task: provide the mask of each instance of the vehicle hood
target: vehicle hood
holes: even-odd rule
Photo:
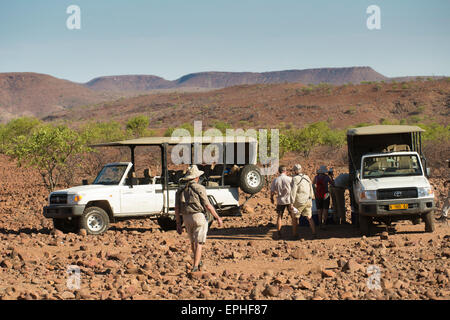
[[[364,190],[374,190],[390,188],[397,188],[418,187],[416,188],[425,187],[431,187],[426,177],[422,176],[409,176],[407,177],[389,177],[366,179],[362,179],[361,184]]]
[[[84,186],[79,186],[68,188],[69,189],[58,190],[52,193],[59,193],[76,194],[80,194],[85,192],[100,191],[98,190],[106,191],[115,187],[118,187],[115,185],[82,185]]]

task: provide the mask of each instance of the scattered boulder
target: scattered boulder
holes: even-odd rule
[[[275,286],[271,285],[267,285],[262,293],[263,293],[264,296],[269,297],[277,297],[279,293],[279,289]]]

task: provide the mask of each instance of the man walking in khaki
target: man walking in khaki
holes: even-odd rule
[[[205,217],[206,209],[210,212],[218,222],[219,227],[223,226],[222,220],[217,214],[214,208],[208,200],[205,187],[198,183],[200,177],[204,172],[199,170],[196,165],[192,165],[183,179],[188,181],[185,187],[178,190],[176,194],[175,207],[175,212],[177,228],[177,233],[182,234],[182,227],[180,214],[182,215],[184,224],[190,240],[193,254],[193,272],[200,270],[202,264],[201,260],[202,248],[206,241],[208,226],[208,222]]]
[[[295,224],[293,223],[293,228],[294,236],[298,238],[297,229],[297,225],[298,219],[302,216],[306,217],[309,223],[312,233],[314,239],[316,235],[314,220],[312,218],[312,201],[314,198],[314,192],[310,178],[305,174],[301,174],[302,168],[300,164],[296,164],[293,168],[294,174],[291,185],[290,201],[293,207],[297,209],[296,215],[293,212],[293,222],[295,221]]]
[[[277,216],[277,236],[279,240],[281,237],[281,227],[283,215],[286,208],[289,214],[290,212],[290,201],[291,181],[291,177],[287,176],[287,170],[286,166],[282,165],[278,169],[279,176],[272,181],[271,188],[271,194],[270,198],[273,205],[274,203],[274,195],[277,195],[277,204],[276,208]]]

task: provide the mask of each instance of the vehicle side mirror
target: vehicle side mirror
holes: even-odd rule
[[[87,179],[83,179],[82,181],[82,185],[88,185],[89,184]]]
[[[359,181],[361,176],[361,175],[359,170],[357,171],[356,172],[356,177]]]
[[[429,177],[430,177],[431,173],[431,171],[429,167],[427,167],[426,170],[426,176]]]

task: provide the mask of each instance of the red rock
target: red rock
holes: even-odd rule
[[[279,290],[276,286],[268,285],[267,285],[262,293],[264,296],[269,297],[274,297],[278,296],[279,292]]]
[[[334,271],[326,269],[323,269],[322,272],[322,277],[325,278],[332,278],[336,276],[336,273]]]

